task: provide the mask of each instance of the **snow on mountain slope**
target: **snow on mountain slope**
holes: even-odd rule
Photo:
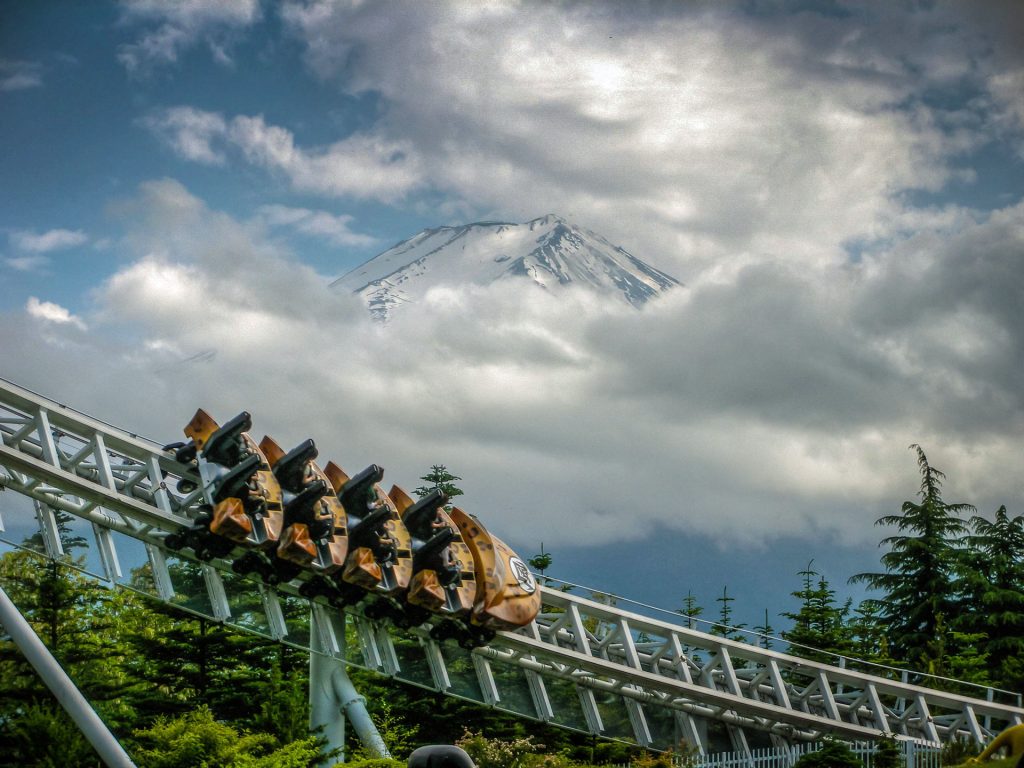
[[[548,215],[522,224],[487,222],[425,230],[373,258],[331,283],[332,287],[359,293],[375,318],[385,320],[401,305],[413,303],[435,284],[469,284],[485,285],[504,279],[527,278],[549,290],[568,285],[582,285],[637,306],[679,284],[676,279],[650,266],[592,231],[578,227],[555,215]]]

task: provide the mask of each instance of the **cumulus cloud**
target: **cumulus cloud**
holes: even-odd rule
[[[807,264],[845,260],[849,243],[867,236],[887,238],[914,209],[906,203],[908,190],[937,191],[958,175],[957,158],[990,139],[990,127],[968,119],[968,110],[929,98],[955,88],[984,89],[994,66],[992,38],[997,26],[956,7],[913,8],[856,7],[844,16],[808,11],[789,14],[747,14],[737,4],[634,6],[587,3],[406,4],[398,14],[393,6],[320,0],[285,4],[281,17],[303,44],[312,70],[350,93],[377,93],[385,106],[377,134],[415,147],[426,179],[475,211],[523,219],[547,209],[569,215],[683,277],[715,260],[765,252]],[[990,80],[994,94],[1004,80]]]
[[[1024,243],[1024,205],[944,224],[869,252],[860,263],[807,269],[782,259],[751,258],[708,272],[641,311],[604,304],[585,291],[554,294],[507,281],[491,286],[441,285],[386,327],[371,322],[362,305],[280,251],[262,227],[213,211],[174,180],[146,183],[129,206],[127,246],[136,256],[103,285],[89,316],[90,339],[37,344],[30,367],[11,345],[33,344],[32,329],[0,339],[17,381],[24,368],[29,386],[59,360],[85,369],[72,380],[58,378],[56,395],[159,439],[173,439],[197,405],[223,417],[251,408],[257,428],[290,445],[314,436],[324,459],[332,458],[351,471],[374,461],[388,468],[387,479],[410,488],[431,463],[444,463],[463,477],[467,507],[514,541],[528,531],[551,545],[607,543],[667,530],[710,535],[724,544],[767,542],[785,536],[875,540],[870,522],[893,509],[917,487],[910,442],[922,442],[937,466],[951,469],[948,497],[987,503],[1018,503],[1024,399],[1018,383],[1024,373],[1024,299],[1014,265]],[[302,214],[283,207],[263,214],[302,221]],[[36,313],[73,318],[37,301]]]
[[[82,319],[74,315],[67,309],[55,303],[40,300],[33,296],[28,299],[25,309],[29,316],[48,323],[73,326],[81,330],[86,330],[86,325]]]
[[[418,158],[409,142],[386,139],[376,134],[354,134],[327,146],[306,148],[296,146],[293,133],[286,128],[267,124],[262,116],[239,115],[227,120],[223,115],[184,106],[151,112],[142,122],[161,140],[183,158],[208,164],[223,164],[226,150],[232,149],[249,163],[281,175],[297,190],[331,196],[338,196],[394,202],[425,183]]]
[[[12,245],[21,250],[37,253],[44,253],[76,247],[88,242],[88,236],[80,230],[55,229],[40,233],[29,231],[17,231],[10,234],[9,239]]]
[[[326,211],[292,207],[274,204],[262,206],[258,209],[258,216],[271,227],[288,227],[303,234],[323,239],[332,244],[343,246],[371,246],[378,242],[376,238],[352,231],[350,226],[354,219],[349,215],[335,215]]]
[[[49,257],[36,254],[27,256],[13,257],[6,258],[5,261],[8,267],[16,271],[25,272],[34,272],[42,270],[50,264]]]
[[[222,151],[214,145],[215,141],[219,142],[226,134],[227,126],[223,116],[216,113],[206,112],[186,107],[175,107],[151,114],[142,119],[142,124],[148,128],[177,154],[184,159],[210,165],[221,165],[226,161]]]
[[[37,62],[0,59],[0,92],[4,92],[29,89],[39,87],[43,85],[42,66]]]
[[[230,51],[236,34],[258,22],[261,17],[259,0],[233,0],[227,3],[216,0],[121,0],[123,20],[126,24],[146,26],[147,30],[137,41],[118,47],[118,61],[132,74],[145,74],[155,67],[175,63],[183,51],[202,41],[206,44],[215,60],[229,66],[232,62]]]

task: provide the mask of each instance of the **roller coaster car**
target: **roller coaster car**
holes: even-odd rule
[[[408,603],[443,615],[468,617],[473,607],[477,588],[473,555],[456,526],[443,508],[449,499],[439,490],[435,490],[415,503],[401,487],[394,485],[389,494],[412,537],[413,573],[406,599]]]
[[[243,412],[222,426],[200,408],[184,431],[205,461],[212,477],[208,493],[213,507],[209,525],[210,532],[244,546],[262,548],[274,547],[279,537],[283,521],[282,491],[264,455],[247,431],[251,426],[251,416]]]
[[[297,567],[308,568],[326,575],[334,574],[344,566],[348,550],[348,534],[346,514],[326,475],[314,461],[318,454],[313,440],[307,440],[287,453],[269,436],[265,436],[259,444],[284,492],[284,525],[276,551],[277,558]]]
[[[491,533],[475,518],[455,507],[449,513],[462,535],[472,554],[475,565],[477,590],[471,620],[474,625],[491,631],[515,629],[529,624],[536,616],[541,606],[541,595],[536,581],[525,564],[512,549]]]
[[[372,593],[396,596],[408,588],[413,568],[410,536],[393,502],[379,486],[384,470],[375,464],[351,478],[336,464],[329,462],[323,470],[345,511],[348,522],[349,549],[342,577],[344,581]]]

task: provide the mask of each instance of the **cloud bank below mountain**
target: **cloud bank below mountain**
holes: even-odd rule
[[[125,204],[124,266],[96,292],[90,311],[64,315],[58,307],[7,315],[0,347],[8,377],[124,427],[170,442],[198,405],[224,416],[251,408],[257,427],[287,445],[314,436],[324,456],[354,469],[375,461],[388,468],[388,479],[410,488],[431,464],[444,463],[464,478],[466,504],[513,540],[598,544],[669,530],[708,535],[723,543],[765,543],[779,536],[874,541],[873,519],[892,510],[917,487],[909,442],[922,443],[937,466],[952,469],[948,497],[992,505],[1020,500],[1024,307],[1016,267],[1024,238],[1024,204],[925,230],[855,264],[806,266],[753,257],[708,269],[642,311],[610,305],[583,291],[551,296],[528,285],[447,286],[428,291],[416,313],[397,317],[385,328],[371,322],[358,298],[329,289],[329,278],[295,261],[259,218],[243,222],[210,208],[175,181],[142,184],[136,199]]]

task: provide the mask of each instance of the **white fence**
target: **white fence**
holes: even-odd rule
[[[711,754],[697,760],[694,764],[697,768],[790,768],[802,755],[822,749],[823,743],[801,743],[788,748],[768,748],[751,750],[750,755],[738,752]],[[941,747],[908,741],[898,741],[905,768],[941,768]],[[851,750],[866,768],[874,768],[874,755],[878,745],[870,742],[848,744]]]

